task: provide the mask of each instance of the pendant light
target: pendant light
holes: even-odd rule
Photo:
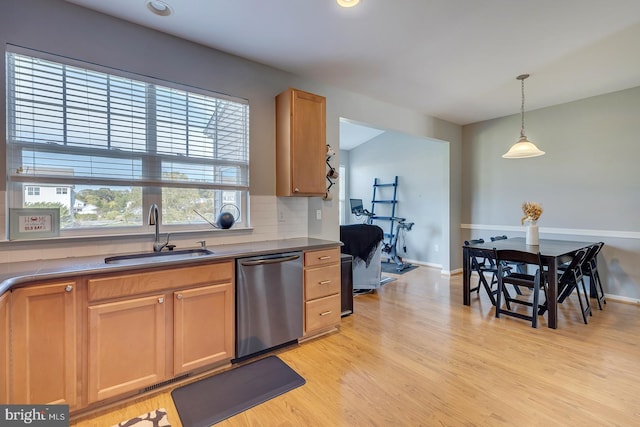
[[[529,77],[529,74],[518,75],[516,79],[521,81],[522,94],[521,111],[521,132],[519,141],[510,148],[507,153],[503,154],[502,157],[510,159],[517,158],[527,158],[541,156],[545,154],[545,152],[540,150],[531,142],[527,138],[525,134],[524,127],[524,80]]]
[[[336,0],[338,5],[345,8],[350,8],[356,6],[359,2],[361,0]]]

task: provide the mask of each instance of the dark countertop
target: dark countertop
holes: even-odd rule
[[[239,258],[284,252],[295,251],[324,249],[343,245],[338,241],[333,241],[311,238],[294,238],[278,240],[253,242],[212,246],[207,248],[213,254],[184,259],[167,260],[163,257],[157,258],[140,258],[138,262],[129,262],[125,264],[106,264],[104,260],[108,255],[41,260],[37,260],[14,263],[0,264],[0,295],[13,287],[33,281],[52,280],[90,274],[157,268],[162,267],[178,267],[215,261],[232,260]]]

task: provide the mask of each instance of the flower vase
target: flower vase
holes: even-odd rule
[[[535,246],[539,245],[539,233],[538,226],[536,221],[528,221],[526,227],[526,244],[529,245],[535,245]]]

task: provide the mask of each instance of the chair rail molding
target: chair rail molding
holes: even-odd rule
[[[634,239],[640,239],[640,232],[629,231],[611,230],[582,229],[568,228],[543,227],[539,227],[539,233],[562,235],[579,236],[589,236]],[[480,230],[493,230],[525,233],[525,226],[499,225],[475,224],[463,224],[465,223],[459,225],[461,229]]]

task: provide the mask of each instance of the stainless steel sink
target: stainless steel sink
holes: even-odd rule
[[[157,252],[149,252],[134,254],[116,256],[108,257],[104,260],[106,264],[137,264],[149,262],[156,262],[171,261],[189,259],[196,257],[204,256],[213,254],[213,252],[206,249],[198,248],[200,249],[189,249],[173,251]]]

